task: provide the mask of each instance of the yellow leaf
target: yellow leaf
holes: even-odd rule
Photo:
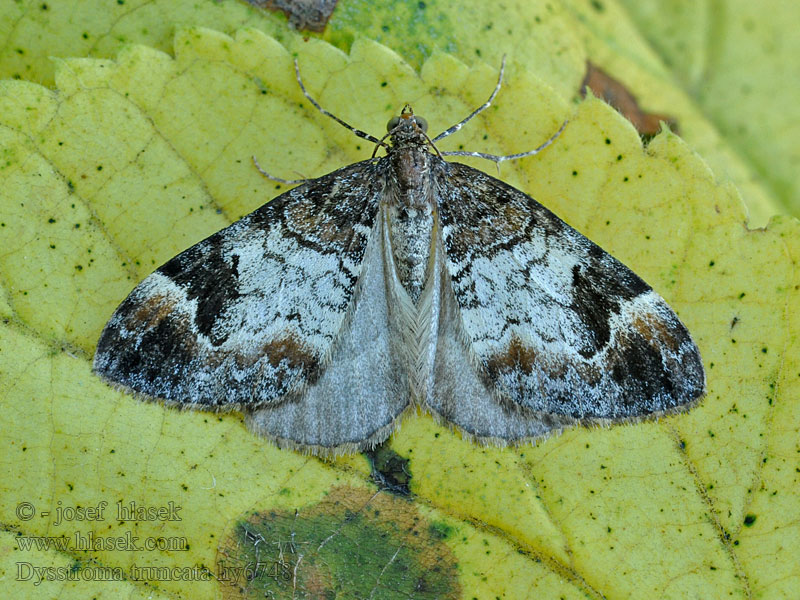
[[[515,62],[548,83],[568,102],[579,93],[588,59],[624,83],[647,111],[674,116],[686,141],[700,152],[721,180],[734,182],[745,200],[752,226],[763,225],[778,211],[798,214],[796,166],[794,107],[800,106],[791,76],[781,77],[780,73],[797,68],[793,17],[797,10],[793,4],[770,0],[768,9],[739,0],[726,0],[717,11],[681,2],[552,1],[535,0],[497,5],[480,0],[455,2],[409,0],[376,3],[370,0],[339,0],[323,33],[305,32],[303,38],[291,31],[282,12],[259,11],[240,0],[198,2],[191,0],[59,1],[22,0],[0,6],[0,75],[52,85],[54,68],[52,57],[114,57],[125,44],[138,43],[171,52],[175,25],[210,27],[231,35],[241,27],[254,27],[286,44],[293,51],[305,45],[304,40],[316,35],[348,53],[355,39],[372,39],[392,48],[417,70],[437,51],[445,51],[469,65],[487,63],[497,67],[503,54],[510,54]]]
[[[1,523],[17,536],[3,536],[0,569],[8,581],[15,577],[18,539],[65,535],[73,544],[64,552],[27,551],[31,564],[69,565],[86,574],[96,565],[123,570],[126,589],[172,597],[205,598],[271,591],[291,598],[296,571],[305,590],[337,589],[342,597],[391,597],[395,588],[412,597],[741,597],[787,593],[800,577],[796,565],[779,557],[800,554],[795,447],[798,425],[798,223],[791,219],[774,220],[765,230],[747,230],[742,202],[733,186],[716,184],[707,165],[676,136],[663,132],[644,150],[630,123],[597,99],[569,108],[554,90],[516,63],[494,106],[441,145],[505,154],[538,146],[569,116],[570,124],[556,143],[537,157],[503,165],[499,177],[528,192],[641,274],[676,308],[700,345],[710,382],[704,403],[686,415],[607,430],[574,430],[539,444],[503,449],[478,447],[419,414],[405,420],[389,446],[407,462],[412,499],[397,499],[375,489],[363,455],[327,462],[280,450],[247,432],[238,416],[172,410],[112,390],[89,372],[94,345],[106,319],[134,285],[162,262],[284,190],[258,175],[250,156],[278,177],[313,177],[370,155],[372,147],[312,108],[297,89],[289,51],[257,30],[243,30],[233,38],[205,29],[186,29],[175,36],[175,58],[144,46],[130,46],[114,60],[62,59],[57,66],[55,91],[13,80],[0,83],[1,197],[0,212],[0,394],[5,475],[0,480]],[[448,54],[435,53],[417,73],[390,49],[365,39],[354,42],[349,55],[315,39],[295,47],[306,85],[327,110],[376,135],[407,100],[437,134],[487,98],[497,75],[490,67],[469,68]],[[268,557],[268,568],[251,584],[221,577],[244,573],[253,556]],[[65,582],[44,580],[40,586],[16,581],[20,593],[59,594]],[[135,538],[141,548],[108,548],[109,540]],[[98,583],[69,582],[86,597]],[[76,507],[101,509],[103,518],[90,519]],[[24,502],[36,509],[32,519],[17,509]],[[78,542],[103,540],[84,553]],[[493,174],[495,166],[473,162]],[[134,520],[118,519],[121,508]]]
[[[800,105],[796,83],[800,70],[800,37],[796,35],[796,24],[800,18],[800,4],[778,0],[768,0],[754,3],[746,0],[728,0],[714,5],[677,1],[621,0],[636,27],[670,68],[679,84],[692,95],[697,105],[726,139],[731,148],[750,164],[753,171],[784,211],[796,216],[800,215],[800,180],[797,176],[800,151],[796,142],[800,134]]]

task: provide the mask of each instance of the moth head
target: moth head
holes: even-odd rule
[[[426,132],[428,127],[427,121],[421,117],[413,114],[413,111],[409,105],[405,105],[400,115],[392,118],[387,124],[387,132],[392,133],[402,123],[409,121],[417,126],[422,132]]]

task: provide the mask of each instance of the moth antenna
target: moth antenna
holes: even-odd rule
[[[305,183],[312,180],[310,179],[287,180],[272,175],[264,170],[260,165],[255,155],[251,157],[256,168],[262,176],[268,179],[281,183],[289,185],[293,185]]]
[[[520,153],[505,155],[494,155],[480,152],[460,151],[446,151],[441,153],[442,156],[465,156],[481,158],[498,163],[508,160],[513,160],[535,155],[553,143],[561,134],[568,123],[568,120],[565,120],[559,129],[551,137],[538,147],[532,150]]]
[[[432,141],[434,143],[454,133],[462,128],[469,121],[489,107],[498,93],[501,87],[504,74],[504,70],[506,61],[506,56],[504,53],[502,60],[497,83],[488,100],[476,109],[469,115],[461,121],[435,137]]]
[[[321,107],[319,103],[309,94],[305,87],[300,74],[299,65],[297,59],[294,59],[294,65],[296,74],[296,78],[303,94],[308,101],[321,113],[329,117],[352,132],[356,135],[371,142],[388,148],[388,145],[369,134],[352,126],[340,118]]]

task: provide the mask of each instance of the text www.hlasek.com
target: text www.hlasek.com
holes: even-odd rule
[[[18,536],[16,540],[18,549],[22,551],[44,551],[53,550],[59,552],[84,551],[130,551],[134,552],[149,551],[186,551],[188,547],[188,539],[182,536],[166,537],[146,537],[142,539],[127,532],[121,536],[95,536],[93,532],[83,533],[76,531],[73,536]]]

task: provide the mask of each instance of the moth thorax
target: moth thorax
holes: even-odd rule
[[[393,170],[393,176],[397,186],[399,204],[414,205],[430,203],[431,171],[431,161],[433,157],[427,150],[426,145],[408,144],[393,148],[390,154]]]

